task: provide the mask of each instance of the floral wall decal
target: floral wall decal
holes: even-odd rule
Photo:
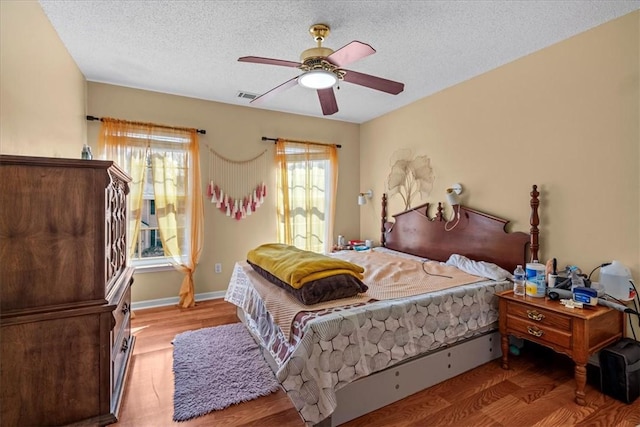
[[[387,188],[390,197],[396,194],[400,194],[405,204],[405,210],[411,209],[411,203],[418,194],[422,197],[428,196],[431,192],[434,180],[433,170],[430,163],[430,159],[425,155],[419,156],[414,156],[411,150],[407,149],[402,149],[395,152],[390,159],[391,171],[387,179]]]

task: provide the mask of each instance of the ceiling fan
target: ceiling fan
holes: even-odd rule
[[[298,84],[304,87],[317,90],[318,95],[322,109],[324,115],[331,115],[337,112],[338,108],[333,87],[337,82],[342,81],[359,85],[391,94],[396,95],[403,91],[405,84],[374,76],[344,69],[342,67],[377,52],[370,45],[357,41],[352,42],[335,51],[321,45],[330,32],[330,27],[325,24],[315,24],[310,27],[309,31],[317,43],[317,47],[305,50],[300,57],[302,62],[275,59],[251,56],[240,57],[237,61],[299,68],[303,73],[285,82],[252,100],[251,103],[258,103],[266,101],[273,96]]]

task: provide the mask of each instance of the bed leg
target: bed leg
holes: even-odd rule
[[[509,353],[509,336],[506,334],[502,334],[501,337],[502,360],[502,368],[508,371],[509,367],[508,357]]]

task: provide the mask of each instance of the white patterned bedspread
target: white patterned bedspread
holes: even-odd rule
[[[390,367],[400,362],[497,328],[498,311],[496,293],[510,288],[511,282],[489,280],[410,297],[313,312],[300,313],[294,320],[294,330],[288,343],[279,327],[273,323],[257,291],[253,287],[250,281],[263,279],[244,270],[240,264],[236,264],[224,299],[244,310],[247,325],[262,342],[262,346],[269,350],[278,366],[276,376],[307,425],[313,425],[330,416],[337,406],[336,391],[352,381]]]

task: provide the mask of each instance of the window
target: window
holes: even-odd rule
[[[337,148],[332,145],[302,143],[278,140],[276,147],[278,193],[277,194],[278,242],[293,245],[301,249],[317,252],[329,252],[331,248],[333,231],[334,204],[337,179]]]
[[[131,252],[131,261],[134,266],[145,268],[149,271],[155,267],[170,266],[171,261],[165,253],[162,241],[158,218],[156,211],[156,197],[155,193],[157,189],[154,180],[154,171],[153,162],[164,164],[180,159],[179,163],[186,163],[181,158],[187,154],[188,138],[173,138],[175,143],[179,144],[171,150],[169,155],[165,148],[158,148],[168,139],[147,134],[144,139],[150,142],[144,154],[144,168],[142,188],[142,202],[139,210],[135,209],[133,197],[131,198],[130,211],[134,213],[139,211],[140,219],[136,238],[131,238],[131,242],[135,245],[135,249]],[[179,204],[183,204],[178,201],[185,199],[184,186],[174,185],[185,180],[186,171],[184,167],[174,167],[171,180],[175,179],[177,183],[171,183]],[[177,221],[176,235],[186,235],[187,220],[179,212],[175,212]],[[160,190],[167,190],[166,185],[162,184]]]
[[[129,255],[135,265],[155,266],[168,264],[186,274],[180,290],[180,307],[190,307],[195,304],[194,297],[193,273],[201,252],[203,237],[203,211],[198,140],[196,129],[173,128],[165,126],[103,118],[99,144],[106,157],[117,162],[132,178],[129,187]]]
[[[131,254],[132,264],[138,267],[147,268],[148,271],[157,269],[153,267],[170,266],[169,261],[165,259],[164,250],[160,236],[156,214],[151,162],[151,156],[147,153],[146,167],[144,175],[145,178],[142,197],[141,220],[138,236],[137,243],[134,250]]]

